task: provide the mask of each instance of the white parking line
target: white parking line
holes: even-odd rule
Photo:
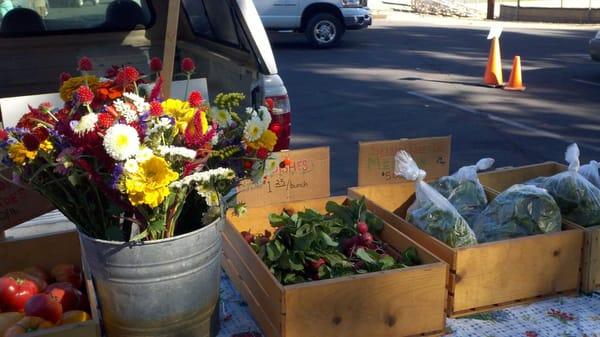
[[[595,86],[600,86],[600,83],[590,81],[579,79],[571,79],[574,81],[590,85]]]
[[[492,113],[483,112],[468,106],[454,103],[449,101],[412,91],[406,92],[410,95],[434,102],[442,104],[467,112],[480,116],[483,116],[495,122],[498,122],[519,129],[524,130],[538,136],[559,140],[569,144],[570,144],[576,141],[564,138],[562,135],[538,129],[534,127],[518,122],[491,114]],[[600,151],[600,147],[578,142],[578,145],[582,148],[587,148],[596,151]]]

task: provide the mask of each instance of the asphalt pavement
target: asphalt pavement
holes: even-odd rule
[[[332,161],[332,193],[339,194],[357,183],[357,148],[360,141],[452,135],[451,171],[473,163],[483,157],[490,156],[496,159],[496,167],[515,166],[552,160],[562,162],[566,146],[575,140],[581,146],[582,162],[600,158],[600,63],[591,61],[587,53],[587,42],[596,32],[596,27],[555,25],[530,25],[508,24],[500,38],[505,81],[509,76],[513,55],[521,55],[524,81],[527,88],[525,92],[510,92],[481,86],[490,44],[486,39],[490,23],[406,15],[376,22],[369,30],[347,32],[339,48],[324,50],[311,49],[300,34],[282,33],[270,34],[280,73],[288,89],[292,105],[292,149],[326,145],[331,147]]]

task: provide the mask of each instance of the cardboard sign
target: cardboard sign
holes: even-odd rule
[[[279,152],[272,155],[276,157],[277,162],[280,162],[287,158],[291,159],[291,163],[289,167],[279,168],[270,176],[269,176],[264,184],[256,185],[248,181],[243,182],[238,188],[239,193],[236,199],[240,202],[245,202],[248,207],[259,207],[271,204],[319,198],[328,197],[330,194],[330,156],[328,147],[305,149]]]
[[[358,186],[398,183],[407,181],[402,178],[394,175],[394,168],[395,164],[394,157],[397,152],[401,150],[407,151],[415,160],[420,168],[427,172],[427,179],[433,179],[449,174],[449,168],[451,141],[451,136],[439,137],[368,142],[359,142],[359,149],[358,178]]]
[[[0,180],[0,232],[6,230],[24,222],[44,214],[54,209],[50,203],[38,193],[32,190],[26,190],[22,188],[3,180]],[[1,173],[6,176],[7,172]]]

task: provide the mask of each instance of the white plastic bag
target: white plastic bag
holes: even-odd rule
[[[580,168],[579,155],[580,153],[577,144],[572,144],[567,149],[565,156],[566,161],[569,163],[569,169],[565,172],[560,173],[545,179],[542,185],[550,194],[555,199],[561,210],[561,214],[566,218],[575,222],[583,226],[591,226],[600,225],[600,189],[595,186],[578,172]]]
[[[595,186],[599,188],[600,188],[600,172],[599,174],[600,167],[600,163],[594,160],[593,160],[586,164],[581,166],[579,170],[579,173],[583,176]]]
[[[490,158],[483,158],[476,163],[478,164],[461,167],[457,172],[449,176],[442,177],[431,183],[431,186],[448,199],[461,215],[471,225],[477,216],[481,213],[488,203],[486,195],[483,187],[479,181],[477,172],[489,169],[494,163],[494,159]]]
[[[458,247],[476,244],[477,241],[474,233],[466,221],[449,201],[432,187],[423,181],[426,175],[425,171],[421,170],[411,156],[406,151],[399,151],[395,157],[395,175],[401,176],[410,181],[415,181],[416,199],[415,203],[411,205],[407,212],[407,220],[422,230],[437,238],[452,247]]]

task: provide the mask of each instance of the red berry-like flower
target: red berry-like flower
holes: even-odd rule
[[[184,72],[189,73],[194,72],[195,70],[195,64],[193,60],[191,58],[187,57],[181,60],[181,68]]]
[[[6,141],[8,138],[8,132],[6,130],[2,129],[0,131],[0,141]]]
[[[48,139],[49,135],[48,129],[44,127],[37,127],[32,130],[33,135],[41,142],[42,142]]]
[[[270,129],[276,134],[278,134],[279,133],[281,129],[281,125],[279,123],[275,122],[274,121],[271,125]]]
[[[73,76],[70,73],[66,72],[62,72],[59,77],[61,84],[70,79]]]
[[[245,170],[249,170],[252,169],[253,165],[252,161],[246,160],[243,162],[243,166]]]
[[[258,149],[256,154],[259,159],[263,160],[267,158],[269,154],[269,152],[266,148],[262,147]]]
[[[110,128],[114,123],[115,122],[115,118],[112,114],[107,112],[102,112],[104,113],[100,113],[97,115],[98,119],[98,125],[103,128],[106,129]]]
[[[122,71],[124,75],[124,79],[127,83],[131,83],[136,82],[139,78],[140,75],[138,71],[135,67],[131,66],[125,66],[122,70]]]
[[[83,56],[79,61],[78,66],[78,70],[81,71],[85,72],[86,71],[90,71],[94,68],[93,67],[91,60],[87,57]]]
[[[189,96],[188,100],[189,104],[193,107],[199,107],[203,102],[203,98],[200,92],[198,91],[192,91]]]
[[[149,66],[152,72],[160,72],[162,69],[163,65],[161,59],[157,57],[152,57],[150,61]]]
[[[150,115],[158,117],[163,115],[163,109],[161,105],[158,101],[154,101],[150,102]]]
[[[23,136],[22,141],[28,151],[34,151],[38,150],[40,143],[40,141],[32,134],[28,133]]]
[[[87,86],[83,85],[78,88],[76,94],[77,92],[77,97],[79,101],[82,105],[90,105],[94,98],[94,95],[91,89]]]

